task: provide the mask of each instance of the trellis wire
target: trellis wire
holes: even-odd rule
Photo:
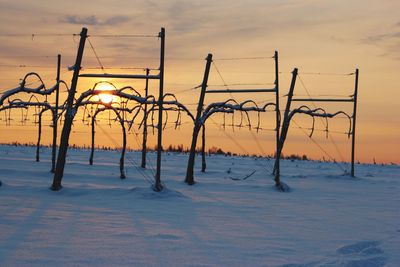
[[[342,154],[332,136],[328,130],[327,133],[327,134],[333,145],[334,145],[335,149],[339,155],[340,159],[341,157],[342,162],[345,162],[343,154]],[[305,85],[303,80],[302,80],[300,75],[298,73],[298,77],[300,82],[302,86],[305,90],[308,96],[308,97],[312,98],[311,97],[310,93]],[[321,118],[320,118],[325,127],[327,127],[327,125],[325,121]],[[312,104],[316,109],[316,106],[314,102],[312,100]],[[349,75],[353,75],[353,73],[351,74],[346,74]]]
[[[145,171],[140,168],[138,164],[136,164],[135,160],[128,155],[126,155],[126,158],[130,161],[132,165],[136,167],[136,168],[145,180],[151,185],[155,184],[154,183],[151,178]],[[100,124],[97,124],[102,131],[113,143],[116,148],[118,146],[118,142],[110,135],[108,133]]]

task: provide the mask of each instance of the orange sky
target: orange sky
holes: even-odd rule
[[[5,0],[0,3],[0,23],[7,26],[0,30],[0,91],[16,87],[19,79],[28,71],[36,71],[44,77],[46,84],[50,85],[54,82],[55,56],[60,52],[63,56],[62,78],[69,83],[72,75],[65,67],[73,65],[78,39],[71,33],[79,33],[83,26],[88,27],[90,34],[157,34],[161,27],[165,27],[167,32],[166,69],[166,92],[175,92],[180,101],[194,110],[198,97],[198,90],[184,91],[201,83],[206,55],[213,52],[215,59],[219,58],[272,56],[275,49],[280,52],[281,86],[282,95],[287,93],[292,69],[297,66],[305,86],[312,95],[350,95],[354,86],[354,76],[307,75],[306,73],[352,73],[356,67],[360,69],[359,101],[357,132],[356,160],[363,162],[400,162],[398,151],[400,147],[400,120],[398,116],[400,92],[398,82],[398,72],[400,65],[400,21],[398,17],[400,3],[396,1],[327,1],[304,0],[300,1],[137,1],[11,1]],[[108,72],[116,72],[111,67],[158,67],[158,39],[97,38],[91,37],[91,41]],[[211,123],[207,132],[207,145],[243,153],[273,153],[273,132],[267,131],[253,135],[244,129],[233,131],[227,128],[225,133]],[[248,61],[215,61],[226,83],[273,83],[273,61],[267,59]],[[284,153],[306,154],[319,159],[324,155],[301,130],[293,128],[289,133]],[[7,128],[1,120],[0,142],[17,141],[36,141],[34,126],[19,127],[20,114],[16,111],[13,126]],[[332,135],[340,153],[322,132],[315,132],[314,138],[337,160],[350,160],[350,142],[344,134]],[[171,143],[189,145],[191,126],[185,124],[179,132],[168,129],[165,134],[164,145]],[[76,142],[89,144],[89,128],[77,124],[73,138]],[[84,68],[99,67],[91,49],[87,45],[83,63]],[[339,118],[338,122],[330,121],[330,125],[340,132],[347,132],[347,124]],[[95,80],[80,80],[78,91],[83,92],[91,87]],[[210,84],[219,85],[223,83],[213,67],[210,76]],[[262,117],[263,127],[273,128],[273,116],[267,114]],[[9,36],[13,34],[43,34],[47,33],[71,34],[66,36]],[[273,97],[267,94],[251,96],[260,102]],[[295,120],[304,127],[309,127],[310,120],[299,118]],[[121,141],[116,125],[110,131],[117,141]],[[114,144],[106,136],[99,137],[99,142],[110,145]],[[328,110],[348,109],[345,105],[327,106]],[[306,94],[304,87],[299,82],[296,91],[299,95]],[[234,144],[227,135],[235,138],[246,151]],[[224,99],[207,96],[206,103]],[[143,90],[143,83],[134,82],[133,87]],[[222,124],[222,116],[216,116],[213,120],[218,124]],[[132,134],[129,145],[138,147]],[[156,94],[157,83],[151,86],[151,93]],[[50,134],[45,134],[44,143],[50,142]],[[125,85],[127,81],[115,81],[118,86]],[[35,66],[16,69],[15,65]],[[282,98],[280,106],[283,110],[286,99]],[[243,101],[250,96],[240,96]],[[321,122],[316,128],[324,128]]]

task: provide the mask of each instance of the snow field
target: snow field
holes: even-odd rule
[[[204,174],[199,171],[200,161],[196,162],[195,185],[190,187],[184,183],[188,155],[169,153],[163,155],[162,178],[167,189],[160,193],[152,192],[150,185],[133,165],[131,160],[127,160],[127,180],[120,180],[118,167],[119,151],[96,151],[94,165],[88,166],[89,150],[69,150],[62,191],[54,192],[49,190],[52,180],[50,169],[50,149],[42,148],[42,162],[34,163],[34,148],[24,147],[0,146],[0,253],[0,266],[258,266],[400,266],[400,166],[356,165],[356,179],[344,175],[334,163],[324,163],[309,161],[282,161],[282,179],[293,189],[288,193],[281,193],[274,190],[271,171],[273,160],[218,156],[207,157],[207,170]],[[136,162],[140,161],[140,152],[128,152],[129,157]],[[232,181],[245,176],[255,170],[255,174],[243,181]],[[149,161],[154,163],[155,155],[150,153]],[[150,176],[153,172],[150,168],[144,171]]]

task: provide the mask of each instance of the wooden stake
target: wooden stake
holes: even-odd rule
[[[120,179],[125,179],[126,177],[124,167],[124,162],[126,147],[127,141],[125,124],[124,120],[122,118],[119,113],[115,110],[114,110],[117,116],[121,126],[122,130],[123,137],[122,144],[122,150],[120,160]]]
[[[62,55],[58,54],[57,59],[57,70],[56,83],[57,81],[56,90],[56,94],[55,105],[53,113],[53,130],[52,151],[52,165],[51,170],[50,172],[54,173],[55,171],[56,158],[57,146],[57,142],[58,122],[58,116],[59,96],[59,84],[60,80],[61,62],[61,56]]]
[[[145,103],[144,106],[144,112],[143,131],[142,152],[142,157],[141,166],[142,168],[146,168],[146,163],[147,145],[147,103]],[[148,94],[148,85],[149,79],[146,79],[145,88],[145,96],[147,100]],[[146,76],[149,76],[149,69],[146,69]]]
[[[274,55],[275,65],[275,78],[276,98],[276,104],[275,108],[276,118],[276,147],[275,160],[276,164],[275,166],[278,173],[280,172],[280,162],[278,156],[279,145],[280,131],[280,118],[279,99],[279,72],[278,57],[278,53],[276,50]]]
[[[202,165],[201,172],[205,172],[206,168],[205,150],[205,145],[206,141],[205,134],[205,124],[203,124],[202,127],[202,148],[201,152],[202,158]]]
[[[196,117],[194,125],[192,140],[189,157],[187,170],[185,182],[190,185],[194,185],[194,174],[195,152],[197,141],[199,131],[202,123],[200,121],[204,103],[205,95],[207,87],[210,68],[212,61],[212,54],[208,54],[206,66],[202,83],[201,88],[200,96],[198,104]]]
[[[156,170],[154,190],[158,192],[162,190],[161,179],[160,180],[161,172],[161,164],[162,142],[162,131],[163,123],[162,125],[163,105],[163,101],[164,93],[163,95],[164,77],[164,68],[165,46],[165,29],[161,27],[161,31],[159,35],[161,40],[160,62],[159,85],[159,95],[158,104],[159,108],[158,117],[158,124],[157,129],[158,127],[157,150],[157,165]]]
[[[284,115],[284,118],[282,126],[281,134],[279,140],[279,145],[276,157],[275,166],[274,165],[275,173],[275,184],[277,187],[281,187],[280,176],[280,169],[276,167],[279,166],[279,163],[282,152],[283,147],[287,134],[289,128],[290,120],[289,116],[290,108],[293,96],[293,94],[297,77],[298,70],[299,69],[295,68],[292,73],[292,78],[290,88],[288,93],[288,97]]]
[[[42,128],[42,115],[44,111],[45,110],[43,110],[39,112],[38,117],[38,137],[36,149],[36,162],[39,162],[40,160],[40,155],[39,157],[40,149],[41,136]]]
[[[359,73],[359,69],[356,69],[355,76],[355,81],[354,100],[353,112],[352,137],[352,143],[351,162],[351,176],[354,177],[355,177],[354,171],[355,151],[355,143],[356,125],[356,121],[358,93],[358,87]]]
[[[62,188],[62,184],[61,184],[63,176],[69,142],[69,138],[75,113],[76,111],[73,106],[74,102],[74,98],[76,91],[83,54],[85,43],[87,36],[87,29],[83,27],[80,36],[81,36],[77,54],[76,61],[74,67],[74,71],[69,92],[66,106],[66,110],[64,124],[62,131],[58,156],[52,185],[50,189],[54,191],[58,191]]]
[[[92,165],[93,165],[94,152],[95,148],[95,119],[98,112],[97,112],[92,116],[91,121],[91,151],[89,160],[89,164]]]

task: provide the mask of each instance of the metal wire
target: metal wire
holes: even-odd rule
[[[242,146],[241,146],[239,142],[224,130],[224,127],[220,125],[211,118],[210,118],[213,124],[217,126],[219,129],[219,130],[223,132],[225,136],[229,138],[236,146],[242,150],[245,154],[250,155],[250,153]],[[254,139],[257,145],[264,155],[266,155],[259,141],[254,135],[255,134],[250,131],[253,135],[253,139]],[[273,168],[272,164],[268,161],[266,161],[269,168],[272,170]]]
[[[147,162],[154,177],[155,177],[156,173],[154,165],[152,164],[148,157],[147,152],[146,154],[146,162]],[[135,138],[136,144],[137,142],[138,147],[142,147],[142,144],[138,137],[138,133],[135,132],[134,128],[131,128],[133,132]]]
[[[335,148],[335,149],[339,155],[340,159],[341,157],[342,162],[345,162],[343,154],[342,154],[333,138],[329,131],[326,131],[328,136]],[[305,90],[309,98],[310,97],[311,99],[311,96],[308,90],[300,76],[299,74],[298,76],[299,80],[302,86]],[[320,117],[321,120],[324,126],[327,127],[327,125],[325,121]],[[316,106],[314,102],[312,100],[312,104],[316,109]]]
[[[95,51],[94,47],[89,38],[87,38],[87,39],[94,54],[99,64],[101,69],[104,71],[105,71],[104,66],[101,61],[97,53],[96,54],[96,49]]]
[[[119,34],[121,35],[115,34],[92,34],[88,36],[90,37],[94,37],[107,38],[158,38],[159,36],[160,35],[155,35],[137,34]]]
[[[207,86],[246,86],[263,85],[274,85],[274,83],[233,83],[231,84],[210,84]]]
[[[352,73],[332,73],[316,72],[301,72],[301,74],[308,75],[318,75],[335,76],[350,76],[355,74],[354,72]]]
[[[0,67],[17,68],[29,68],[27,67],[36,68],[54,68],[54,66],[48,66],[32,65],[26,65],[22,64],[18,65],[4,64],[0,64]]]
[[[118,144],[114,138],[110,135],[109,136],[108,132],[99,124],[96,125],[102,130],[103,134],[107,136],[113,143],[116,148],[118,145]],[[140,174],[142,175],[144,179],[152,185],[153,183],[153,182],[151,178],[147,173],[137,167],[137,170],[138,168]],[[130,161],[133,166],[137,166],[139,165],[135,164],[135,160],[127,155],[128,156],[126,158]]]
[[[157,68],[139,67],[107,67],[107,69],[112,70],[112,69],[119,70],[144,70],[144,71],[148,69],[151,70],[160,70]],[[94,69],[92,70],[100,69],[104,69],[100,67],[84,67],[84,69]],[[104,58],[106,57],[101,57]]]
[[[226,82],[222,76],[221,72],[219,70],[214,61],[212,61],[212,63],[219,76],[223,83],[223,86],[227,89],[229,89],[229,87]],[[233,98],[233,96],[231,92],[229,92],[231,98]]]
[[[274,59],[274,56],[270,57],[271,56],[261,56],[257,57],[240,57],[224,58],[218,58],[213,60],[220,61],[225,61],[242,60],[252,60],[269,59]]]
[[[308,133],[303,129],[301,127],[294,119],[292,119],[293,123],[301,129],[305,135],[307,135],[312,142],[330,159],[333,162],[344,172],[346,172],[346,170],[340,166],[332,156],[321,146],[318,142],[308,135]]]
[[[20,34],[0,34],[0,37],[31,37],[33,38],[38,36],[40,37],[44,37],[71,36],[80,36],[80,34],[70,33],[71,34],[65,33],[43,33],[45,34],[37,33],[32,33],[30,34],[22,33]],[[87,36],[90,37],[111,38],[157,38],[160,36],[158,35],[135,34],[91,34]]]
[[[39,34],[35,33],[27,34],[21,33],[23,34],[0,34],[0,37],[31,37],[33,41],[33,39],[38,36],[43,37],[61,36],[79,36],[79,34],[70,34],[64,33],[66,34],[57,33]]]

